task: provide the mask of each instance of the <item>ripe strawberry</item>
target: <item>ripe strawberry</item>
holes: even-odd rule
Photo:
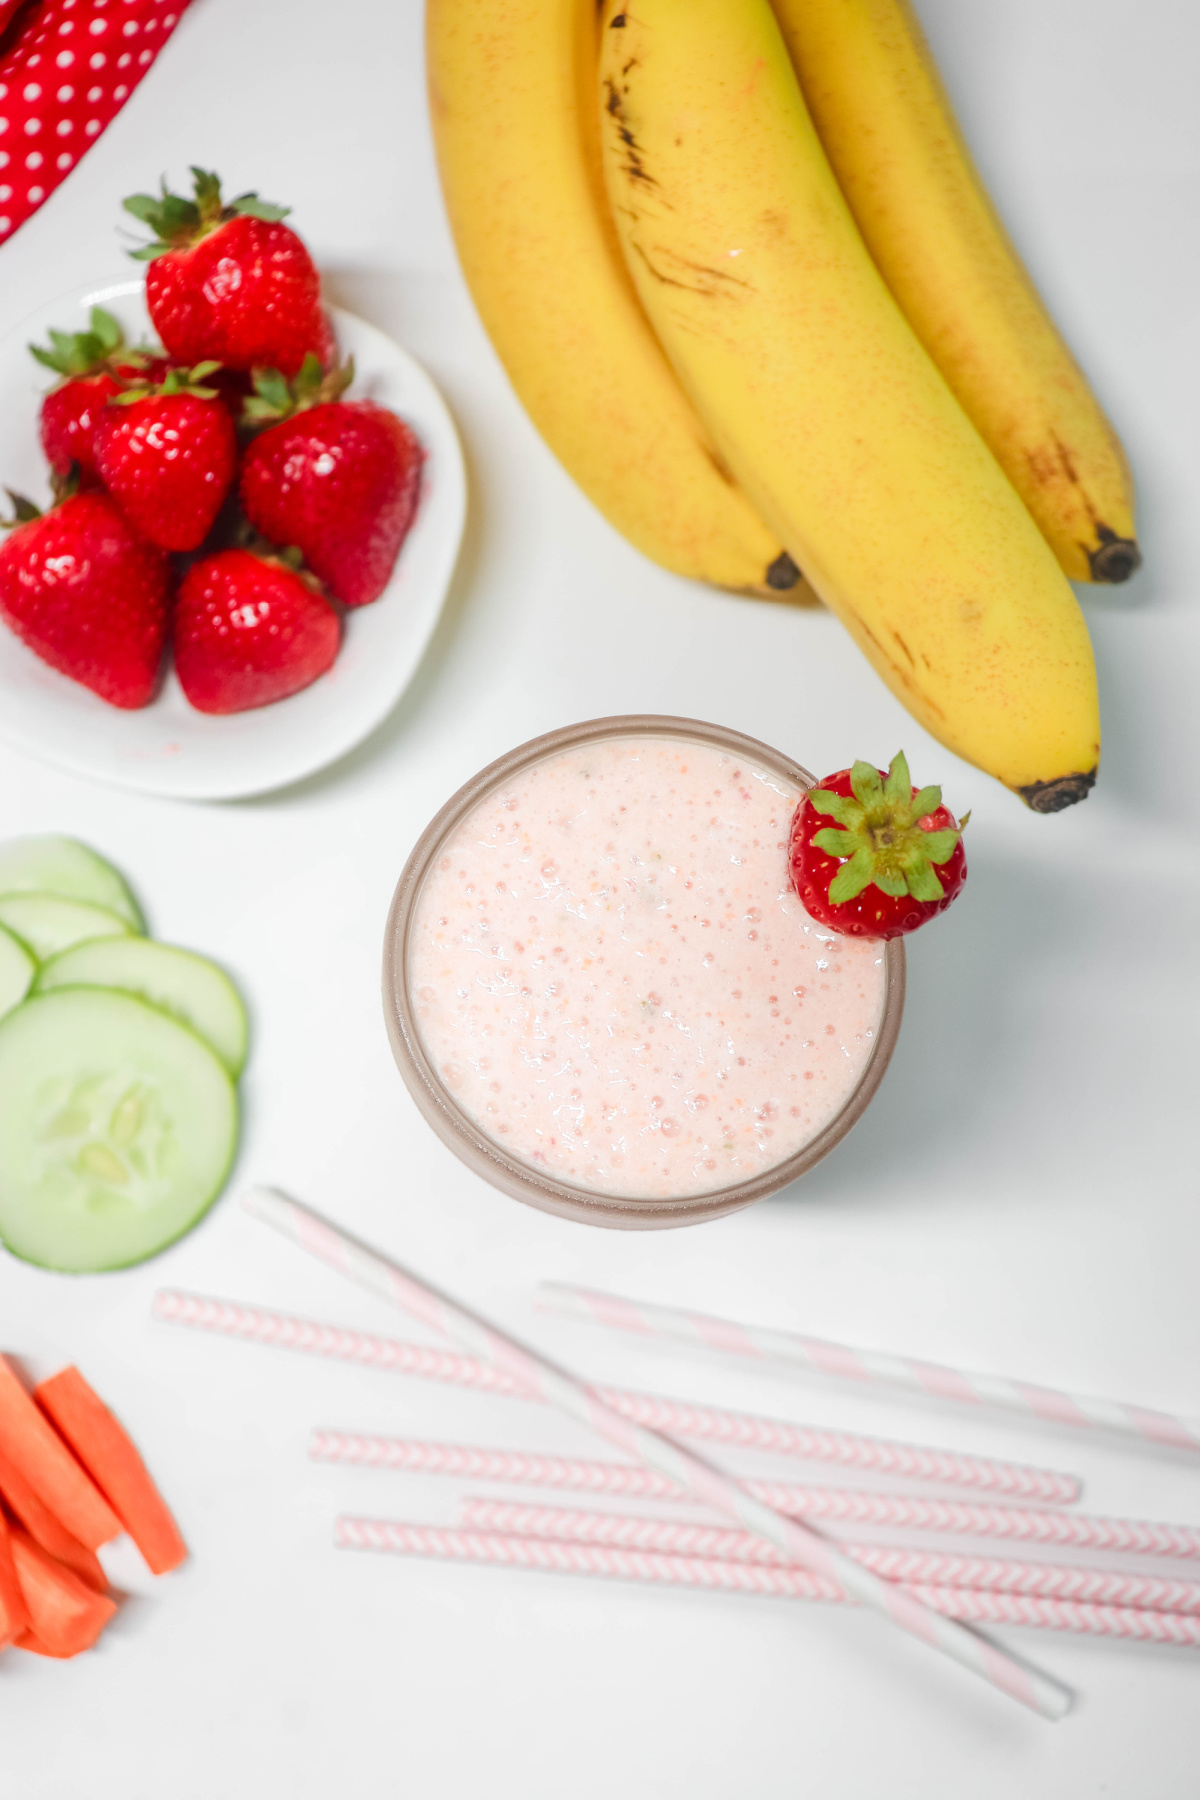
[[[959,827],[941,801],[941,787],[911,788],[906,758],[899,752],[886,775],[861,760],[825,780],[802,799],[793,818],[790,846],[791,881],[811,917],[842,934],[887,939],[911,932],[948,907],[964,884],[967,870],[961,836],[967,817]],[[842,829],[822,828],[822,816],[831,816]]]
[[[66,478],[73,462],[78,464],[83,477],[96,477],[93,441],[95,422],[107,399],[120,392],[125,381],[151,379],[168,365],[165,358],[148,350],[127,348],[120,322],[98,305],[91,310],[89,331],[71,334],[50,330],[51,347],[28,346],[37,361],[63,378],[43,398],[40,415],[41,444],[53,473]]]
[[[176,610],[174,640],[176,669],[186,697],[200,712],[226,714],[254,708],[285,698],[310,684],[334,663],[340,642],[340,620],[329,601],[284,561],[244,549],[228,549],[195,562],[181,583]]]
[[[165,554],[142,540],[113,500],[101,492],[85,492],[65,498],[46,515],[12,495],[17,516],[11,535],[0,545],[0,616],[44,661],[120,708],[145,706],[155,692],[167,629],[169,565]]]
[[[397,415],[369,400],[343,401],[337,397],[353,378],[353,364],[323,379],[314,357],[307,359],[291,389],[275,370],[256,374],[256,396],[248,402],[243,416],[250,421],[284,416],[252,442],[244,457],[239,487],[243,509],[256,528],[275,543],[298,546],[310,568],[345,606],[360,606],[376,599],[385,588],[416,511],[423,453],[413,432]]]
[[[104,483],[145,537],[165,550],[185,551],[197,548],[206,537],[232,483],[236,471],[237,445],[232,416],[213,388],[201,384],[217,365],[202,362],[189,371],[171,370],[157,388],[136,383],[108,401],[95,424],[95,464]]]
[[[280,222],[289,210],[260,201],[255,193],[244,194],[224,205],[217,176],[193,167],[195,200],[185,200],[163,189],[161,197],[135,194],[124,202],[125,208],[157,234],[156,241],[132,254],[147,262],[146,296],[151,318],[167,350],[180,364],[212,359],[236,371],[269,365],[294,375],[308,353],[326,357],[330,347],[329,328],[320,304],[318,274],[300,237]]]

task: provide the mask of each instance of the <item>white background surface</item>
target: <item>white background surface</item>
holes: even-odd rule
[[[455,267],[427,138],[417,0],[197,0],[144,86],[52,201],[0,253],[0,331],[55,293],[120,269],[118,199],[196,161],[293,206],[336,299],[397,336],[440,380],[467,439],[474,513],[450,605],[414,685],[394,716],[344,764],[278,797],[222,806],[176,804],[110,792],[0,750],[0,830],[77,832],[130,872],[158,934],[217,954],[240,978],[255,1014],[240,1178],[280,1182],[595,1376],[1078,1469],[1094,1510],[1200,1522],[1197,1466],[642,1350],[531,1311],[534,1282],[553,1275],[989,1369],[1200,1412],[1194,1076],[1200,823],[1193,719],[1197,650],[1192,543],[1200,510],[1197,369],[1200,12],[1184,0],[922,0],[921,12],[996,199],[1123,434],[1140,479],[1146,569],[1128,588],[1088,593],[1106,729],[1102,782],[1084,807],[1043,820],[922,736],[829,617],[724,598],[650,568],[597,518],[533,434],[487,345]],[[149,1320],[156,1286],[187,1286],[414,1337],[417,1333],[243,1215],[228,1197],[198,1232],[153,1265],[104,1279],[65,1280],[0,1259],[0,1341],[41,1371],[75,1358],[144,1445],[195,1553],[184,1572],[151,1584],[120,1551],[113,1565],[135,1596],[93,1654],[66,1665],[0,1656],[0,1793],[15,1800],[310,1797],[700,1800],[776,1795],[1172,1799],[1193,1790],[1200,1739],[1197,1653],[1010,1631],[1006,1640],[1079,1689],[1074,1716],[1045,1725],[860,1613],[334,1553],[329,1528],[337,1510],[451,1520],[454,1484],[307,1465],[305,1433],[317,1423],[594,1454],[585,1434],[536,1410],[183,1333]],[[918,780],[941,777],[954,808],[972,807],[971,882],[958,906],[911,945],[909,1010],[896,1062],[866,1120],[825,1164],[774,1202],[689,1232],[624,1237],[526,1212],[471,1177],[421,1124],[391,1065],[377,998],[380,937],[391,888],[417,831],[467,774],[520,739],[578,718],[641,709],[708,716],[776,743],[820,771],[905,746]]]

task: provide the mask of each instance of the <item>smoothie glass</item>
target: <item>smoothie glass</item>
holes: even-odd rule
[[[883,988],[881,1011],[870,1050],[839,1110],[796,1150],[748,1176],[702,1192],[691,1191],[678,1196],[614,1194],[570,1183],[514,1154],[463,1109],[434,1064],[421,1031],[410,972],[413,926],[426,880],[439,865],[444,847],[474,810],[534,766],[581,747],[617,739],[659,739],[707,747],[748,764],[800,791],[814,786],[813,777],[792,759],[756,740],[711,723],[667,716],[627,715],[590,721],[555,731],[518,747],[478,773],[447,802],[423,833],[408,860],[395,891],[386,928],[383,965],[383,1000],[390,1043],[403,1079],[426,1120],[462,1161],[506,1194],[549,1212],[581,1222],[620,1228],[657,1228],[695,1223],[735,1211],[788,1185],[828,1153],[860,1117],[884,1075],[898,1035],[903,1006],[906,961],[901,939],[882,944]]]

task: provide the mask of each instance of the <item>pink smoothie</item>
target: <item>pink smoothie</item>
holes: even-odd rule
[[[843,938],[812,922],[788,883],[787,836],[800,791],[776,774],[701,742],[650,736],[598,741],[546,757],[488,796],[457,829],[431,866],[416,904],[409,941],[409,987],[427,1054],[460,1108],[510,1155],[576,1187],[624,1197],[684,1198],[748,1179],[799,1151],[839,1113],[862,1075],[882,1018],[886,988],[882,942]]]

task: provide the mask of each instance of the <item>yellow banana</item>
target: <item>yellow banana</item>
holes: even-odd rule
[[[767,0],[605,0],[600,58],[604,167],[627,264],[660,340],[729,467],[811,581],[903,703],[937,739],[1016,790],[1038,811],[1054,811],[1084,797],[1093,783],[1099,748],[1098,708],[1091,645],[1074,594],[1017,494],[910,329],[865,249],[809,118]]]
[[[663,357],[626,274],[604,198],[595,104],[596,0],[428,0],[427,45],[430,101],[441,179],[462,266],[485,326],[531,419],[565,467],[611,523],[651,559],[681,574],[764,597],[806,596],[791,560],[737,487]]]
[[[1024,500],[1068,576],[1079,581],[1123,582],[1138,565],[1132,485],[1121,445],[1028,277],[975,170],[909,0],[771,0],[817,130],[867,246],[903,312]]]

